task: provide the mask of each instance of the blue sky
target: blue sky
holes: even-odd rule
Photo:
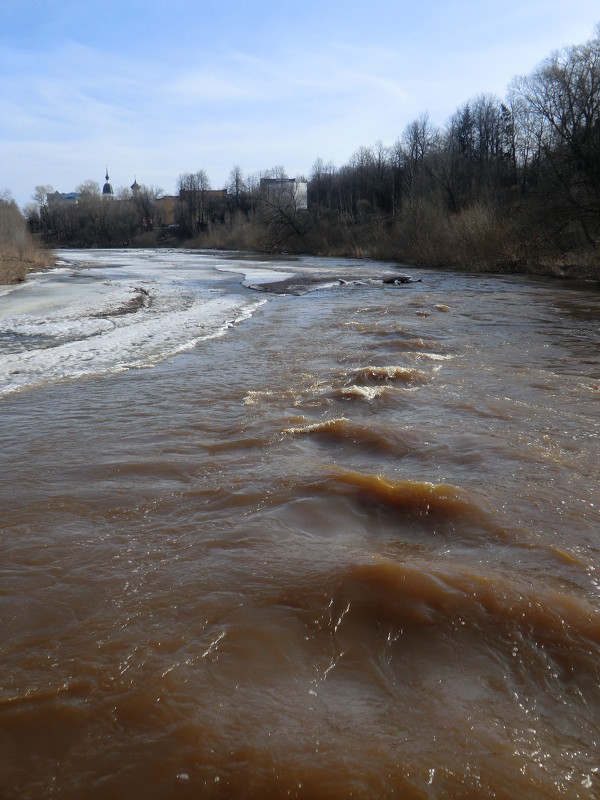
[[[70,191],[88,178],[102,183],[107,164],[114,188],[137,182],[174,193],[179,174],[205,169],[214,188],[224,186],[234,164],[248,174],[282,165],[289,175],[309,175],[317,157],[341,167],[361,145],[394,144],[407,124],[426,110],[435,124],[443,125],[458,106],[484,92],[504,97],[511,78],[528,73],[553,50],[590,39],[600,19],[599,0],[504,0],[495,4],[472,0],[320,0],[201,0],[0,0],[0,190],[8,188],[21,206],[30,201],[37,184],[50,184],[59,191]]]

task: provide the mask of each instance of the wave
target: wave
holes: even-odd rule
[[[411,540],[414,534],[404,523],[408,520],[417,525],[417,532],[441,534],[445,542],[451,542],[453,546],[483,548],[490,547],[514,550],[523,564],[529,560],[538,564],[545,560],[554,565],[558,563],[575,570],[579,576],[588,564],[575,553],[540,538],[526,528],[510,525],[482,499],[466,489],[449,484],[410,480],[388,480],[379,475],[366,474],[340,469],[336,469],[317,485],[311,486],[311,492],[348,493],[359,504],[390,515],[399,515],[399,534]],[[400,441],[389,445],[395,454],[408,455],[412,449],[410,443]],[[386,443],[379,443],[376,436],[371,448],[380,447],[380,453],[386,453]],[[332,430],[342,436],[337,425]]]
[[[386,366],[368,366],[355,369],[344,376],[346,381],[345,385],[334,387],[327,395],[334,399],[357,399],[371,401],[380,398],[393,397],[394,394],[418,391],[420,387],[431,380],[431,375],[426,371],[412,367],[390,365]],[[441,367],[434,367],[432,372],[437,372]]]
[[[284,434],[313,436],[323,440],[339,444],[351,443],[375,452],[399,454],[399,442],[392,440],[387,436],[363,425],[352,422],[343,416],[317,423],[286,428],[283,432]],[[411,447],[405,446],[404,451],[408,452]]]
[[[359,384],[364,384],[390,382],[417,383],[427,383],[430,379],[429,374],[423,370],[399,366],[368,366],[356,370],[354,378]]]
[[[457,357],[455,355],[447,354],[441,354],[429,352],[412,352],[410,351],[406,353],[407,356],[411,356],[417,358],[441,362],[444,361],[449,361],[454,359]]]
[[[589,645],[600,646],[600,611],[589,600],[539,585],[535,588],[496,572],[480,574],[468,568],[437,569],[420,565],[383,562],[352,567],[341,575],[333,594],[332,617],[338,620],[345,608],[361,621],[402,627],[409,626],[454,625],[459,622],[485,632],[492,643],[500,640],[498,626],[508,632],[518,630],[535,643],[554,647],[568,657],[568,648],[576,647],[586,652]]]
[[[72,678],[59,685],[51,686],[40,688],[29,689],[22,693],[0,697],[0,712],[8,708],[12,709],[20,706],[41,705],[55,700],[63,696],[77,697],[89,695],[96,687],[95,682],[88,678]]]
[[[384,668],[387,682],[412,664],[408,672],[431,660],[456,664],[463,673],[468,672],[469,657],[464,648],[486,661],[480,667],[490,680],[498,679],[510,686],[509,672],[515,680],[527,683],[530,694],[546,693],[561,702],[565,688],[575,681],[596,693],[600,675],[600,608],[577,590],[557,589],[546,584],[541,576],[534,582],[494,567],[413,559],[402,562],[376,558],[373,562],[352,564],[306,577],[306,583],[285,589],[278,602],[286,608],[294,608],[307,622],[324,653],[329,638],[333,658],[320,677],[327,680],[330,669],[347,668],[369,670]]]
[[[454,518],[468,516],[486,522],[490,522],[490,512],[482,507],[465,491],[449,484],[435,484],[430,482],[409,480],[389,481],[380,476],[341,470],[333,474],[332,481],[355,488],[362,500],[394,510],[420,516]]]
[[[351,385],[349,386],[341,387],[329,393],[329,396],[335,399],[358,399],[370,401],[380,398],[390,397],[395,393],[397,394],[400,390],[395,387],[385,386],[367,386]],[[415,387],[404,391],[416,391]]]

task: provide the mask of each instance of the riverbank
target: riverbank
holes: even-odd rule
[[[400,241],[381,233],[356,238],[351,232],[337,237],[310,236],[285,243],[287,247],[274,250],[264,245],[257,236],[250,241],[246,235],[238,239],[230,233],[225,235],[222,229],[217,229],[194,239],[182,241],[178,246],[188,249],[223,250],[242,252],[335,258],[363,259],[400,264],[408,268],[423,268],[497,275],[517,274],[549,277],[570,281],[582,281],[600,285],[600,255],[584,250],[563,254],[555,253],[531,254],[520,248],[509,239],[495,238],[493,248],[489,240],[483,243],[458,240],[453,247],[444,248],[435,241],[424,239],[416,245]]]
[[[55,259],[51,251],[40,250],[35,252],[27,257],[21,259],[4,253],[0,253],[0,285],[9,285],[25,281],[29,272],[36,271],[52,265]]]
[[[359,221],[323,213],[319,216],[311,211],[296,214],[292,225],[275,224],[272,218],[257,213],[251,218],[239,213],[226,224],[218,223],[210,225],[193,239],[180,240],[179,246],[191,248],[290,254],[325,257],[372,259],[397,263],[416,268],[448,269],[479,273],[536,275],[600,283],[600,251],[574,234],[568,243],[558,243],[528,222],[526,217],[500,213],[480,204],[451,215],[442,208],[413,208],[398,216],[370,215]]]
[[[468,256],[461,257],[440,251],[428,254],[408,251],[384,240],[324,242],[319,246],[308,246],[306,241],[289,243],[289,247],[278,252],[261,246],[258,240],[237,239],[232,236],[222,236],[220,231],[212,231],[207,234],[193,239],[178,240],[172,237],[168,241],[152,240],[146,235],[143,244],[122,245],[116,249],[125,249],[170,250],[226,251],[259,255],[284,255],[361,259],[399,264],[404,268],[421,268],[495,275],[521,274],[555,278],[560,281],[577,282],[600,286],[600,264],[595,256],[589,252],[571,253],[567,255],[549,255],[535,260],[528,258],[507,258],[505,250],[498,252],[495,258],[481,259],[476,249]],[[6,264],[6,274],[23,275],[10,280],[2,280],[4,263],[0,255],[0,283],[13,283],[25,279],[27,272],[51,265],[54,258],[52,250],[45,250],[40,263],[23,264],[14,260]],[[61,249],[71,249],[66,245]]]
[[[40,240],[28,231],[25,220],[16,204],[13,200],[0,198],[0,285],[8,285],[24,281],[28,272],[41,269],[53,263],[54,258],[51,252],[44,247]]]
[[[542,276],[600,286],[600,254],[596,249],[580,245],[565,251],[560,251],[546,240],[526,235],[516,221],[478,214],[472,210],[451,217],[441,214],[435,222],[419,220],[412,226],[405,220],[370,219],[361,224],[351,224],[347,221],[317,218],[310,214],[300,216],[296,231],[281,242],[274,243],[271,226],[256,216],[250,219],[240,213],[227,224],[219,223],[209,225],[193,238],[165,232],[160,228],[111,247],[118,249],[223,251],[273,256],[282,255],[362,259],[399,264],[407,268],[423,268],[496,275],[517,274]],[[6,273],[14,275],[11,281],[22,280],[29,268],[40,269],[39,261],[29,265],[13,258],[6,263]],[[59,243],[59,249],[90,249],[79,242]],[[42,258],[51,259],[52,250],[42,251]],[[2,280],[3,259],[0,253],[0,284]],[[111,246],[104,245],[100,248],[110,250]]]

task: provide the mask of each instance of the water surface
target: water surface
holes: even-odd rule
[[[590,798],[600,793],[600,622],[599,584],[600,475],[600,295],[549,281],[407,270],[417,282],[398,285],[382,282],[404,271],[391,265],[314,258],[262,260],[222,253],[88,251],[64,253],[62,266],[0,296],[1,577],[0,792],[1,798],[227,797]]]

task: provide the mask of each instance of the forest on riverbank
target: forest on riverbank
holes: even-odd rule
[[[54,246],[182,245],[195,247],[379,258],[426,266],[445,266],[478,271],[527,272],[600,279],[600,27],[590,41],[552,53],[530,75],[514,78],[504,99],[487,94],[461,104],[444,127],[434,126],[426,112],[410,123],[392,146],[361,146],[341,168],[317,158],[308,179],[308,209],[295,203],[288,193],[279,197],[263,190],[264,178],[284,180],[287,176],[282,166],[248,177],[238,165],[232,169],[226,192],[213,191],[204,169],[180,175],[171,224],[161,218],[159,190],[141,186],[133,196],[126,190],[114,201],[106,202],[93,182],[85,182],[78,203],[49,209],[43,191],[37,191],[38,202],[25,209],[30,230]]]

